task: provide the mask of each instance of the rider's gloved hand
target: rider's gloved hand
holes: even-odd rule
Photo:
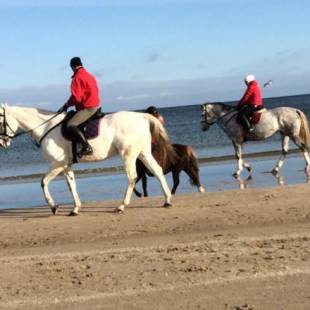
[[[62,113],[66,111],[67,111],[68,107],[66,103],[56,112],[58,113]]]

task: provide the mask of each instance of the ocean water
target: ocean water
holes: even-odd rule
[[[200,123],[201,117],[200,105],[196,105],[164,108],[159,109],[160,113],[165,117],[165,125],[172,143],[179,143],[193,146],[199,158],[214,157],[220,157],[224,155],[233,155],[233,148],[231,142],[223,131],[215,124],[206,132],[202,132]],[[0,150],[0,165],[1,177],[10,176],[26,175],[36,173],[44,173],[48,168],[48,164],[43,157],[40,149],[34,144],[29,135],[24,135],[15,139],[9,149]],[[272,108],[280,106],[286,106],[298,108],[305,112],[309,120],[310,118],[310,95],[301,95],[297,96],[283,97],[264,99],[265,108]],[[250,142],[244,145],[244,153],[251,153],[274,150],[280,150],[280,138],[277,134],[266,141]],[[121,159],[117,156],[106,161],[88,164],[77,164],[74,168],[80,170],[90,168],[97,168],[118,166],[122,165]],[[227,102],[227,104],[235,105],[237,102]]]
[[[29,135],[23,135],[14,140],[10,148],[0,150],[0,209],[29,207],[46,204],[41,190],[39,179],[21,179],[9,182],[1,179],[11,176],[24,176],[46,172],[48,168],[48,163],[43,157],[40,149],[34,144]],[[201,118],[200,105],[164,108],[158,109],[165,119],[165,125],[172,143],[179,143],[193,146],[199,158],[218,157],[233,155],[234,151],[231,142],[220,128],[216,125],[212,126],[207,132],[202,132],[200,124]],[[292,184],[308,182],[303,172],[304,162],[300,154],[291,155],[283,167],[283,178],[281,182],[269,174],[264,173],[273,168],[277,157],[250,159],[255,173],[253,180],[245,181],[245,187],[251,187],[274,186],[278,184]],[[77,178],[77,187],[82,201],[88,201],[112,199],[122,199],[126,184],[126,177],[123,173],[110,175],[86,175]],[[221,162],[201,166],[201,181],[208,191],[218,191],[239,188],[240,184],[231,177],[236,167],[235,161]],[[294,107],[302,110],[310,120],[310,95],[294,96],[264,99],[265,108],[272,108],[280,106]],[[275,135],[269,139],[264,141],[246,143],[244,149],[244,153],[254,153],[258,152],[280,150],[280,135]],[[71,203],[72,200],[66,184],[63,179],[58,179],[50,184],[50,189],[57,202],[62,204]],[[113,167],[122,165],[121,159],[117,156],[102,162],[83,164],[78,164],[74,167],[75,171],[94,168]],[[196,191],[196,189],[190,186],[187,176],[183,174],[178,192],[183,193]],[[161,195],[161,190],[156,179],[152,178],[149,181],[149,194],[154,195]],[[168,183],[171,187],[171,176],[167,176]],[[226,102],[233,105],[237,102]]]

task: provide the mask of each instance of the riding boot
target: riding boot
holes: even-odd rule
[[[252,133],[254,131],[254,127],[251,125],[247,116],[243,114],[241,118],[243,127],[247,132]]]
[[[68,129],[68,130],[71,136],[72,135],[74,139],[80,143],[81,143],[82,147],[82,148],[77,154],[77,156],[81,158],[82,157],[86,155],[92,155],[93,153],[92,147],[89,144],[87,140],[84,135],[80,129],[74,126],[70,126]]]

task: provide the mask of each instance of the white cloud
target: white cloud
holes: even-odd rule
[[[154,105],[161,107],[187,105],[199,104],[208,101],[232,101],[240,99],[245,89],[241,75],[207,78],[183,80],[157,81],[148,82],[142,81],[121,81],[100,85],[102,104],[103,111],[115,111],[122,110],[143,109],[150,105]],[[66,101],[69,96],[69,89],[67,84],[65,85],[49,85],[42,87],[34,86],[12,89],[0,89],[0,97],[2,102],[7,102],[12,105],[22,105],[38,107],[50,110],[55,111]],[[272,97],[310,93],[310,89],[308,83],[310,79],[310,72],[291,75],[275,75],[268,77],[274,80],[272,87],[266,88],[262,88],[263,97]],[[267,80],[263,75],[258,74],[257,78],[261,85]]]

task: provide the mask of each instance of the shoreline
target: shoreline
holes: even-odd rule
[[[75,175],[81,177],[90,177],[98,175],[112,175],[125,173],[124,172],[123,166],[116,166],[114,167],[94,168],[84,169],[80,169],[74,170]],[[40,179],[44,176],[44,173],[33,173],[35,174],[16,175],[0,177],[0,185],[7,183],[4,182],[17,183],[29,182]],[[218,156],[198,158],[199,163],[200,165],[209,164],[215,164],[223,162],[236,160],[234,155],[225,155],[223,156]],[[261,159],[270,157],[275,156],[279,156],[282,152],[279,150],[274,150],[270,151],[266,151],[249,153],[242,154],[245,159],[250,158]],[[288,152],[287,156],[294,155],[301,152],[297,149],[292,149]],[[60,176],[55,179],[62,178]]]

